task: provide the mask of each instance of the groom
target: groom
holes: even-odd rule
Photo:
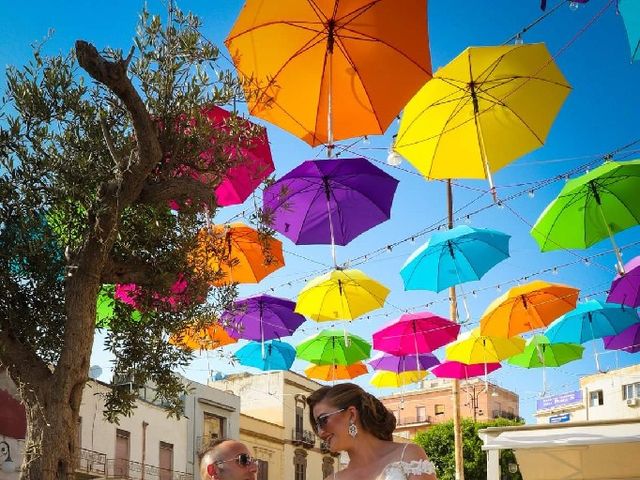
[[[222,438],[214,440],[204,449],[199,453],[200,465],[200,476],[201,480],[255,480],[257,471],[257,459],[251,456],[248,449],[244,443],[235,440]]]

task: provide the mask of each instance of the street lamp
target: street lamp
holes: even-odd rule
[[[0,441],[0,460],[2,463],[1,470],[6,473],[11,473],[15,472],[16,465],[11,458],[10,451],[10,447],[8,443],[4,441]]]

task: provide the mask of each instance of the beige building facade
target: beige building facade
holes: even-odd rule
[[[452,382],[446,379],[435,379],[422,382],[417,389],[379,398],[383,404],[396,415],[397,426],[394,434],[412,439],[418,433],[427,429],[432,425],[449,421],[453,419]],[[497,418],[505,418],[514,419],[519,418],[519,398],[517,394],[489,382],[485,384],[484,380],[476,379],[460,382],[460,405],[462,418],[469,418],[479,422]]]
[[[322,480],[338,468],[338,461],[322,446],[320,441],[313,432],[309,421],[308,408],[305,401],[307,396],[322,385],[296,373],[288,371],[275,371],[253,375],[248,373],[229,375],[224,379],[208,383],[219,390],[230,391],[241,398],[240,438],[254,449],[257,458],[266,461],[267,457],[274,459],[267,464],[268,475],[260,480]],[[282,466],[278,470],[278,463]]]
[[[635,419],[640,418],[640,363],[623,368],[581,377],[579,383],[579,389],[538,400],[535,416],[538,424],[627,419]]]

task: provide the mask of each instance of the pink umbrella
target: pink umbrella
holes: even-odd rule
[[[412,314],[405,314],[400,317],[373,334],[373,348],[394,355],[404,355],[424,353],[429,353],[444,345],[456,340],[460,328],[458,324],[429,312],[420,312]]]
[[[250,145],[242,147],[235,146],[241,139],[234,138],[224,150],[226,154],[234,164],[227,171],[224,177],[215,190],[216,199],[219,206],[229,206],[243,203],[249,196],[275,169],[270,150],[266,129],[258,127],[247,120],[243,119],[241,125],[246,125],[248,131],[258,128],[262,131],[250,139]],[[231,134],[232,130],[229,124],[232,114],[216,105],[202,111],[214,129]],[[189,167],[185,166],[176,171],[177,176],[189,175],[193,178],[205,184],[214,180],[205,172],[199,172]],[[215,161],[212,151],[203,151],[199,157],[207,164]],[[178,211],[180,204],[176,201],[170,201],[170,207]],[[215,142],[215,138],[211,137],[211,143]]]
[[[447,361],[433,368],[431,371],[435,376],[440,378],[467,379],[480,376],[485,375],[501,368],[501,363],[490,363],[466,364],[455,361]]]
[[[179,274],[177,279],[172,285],[169,290],[168,295],[163,295],[156,292],[152,294],[153,303],[152,308],[157,308],[163,310],[171,310],[176,309],[179,305],[193,303],[194,300],[188,289],[188,283],[182,274]],[[142,287],[134,283],[127,284],[116,284],[114,298],[139,310],[143,307],[141,303],[140,296],[144,293]],[[204,301],[204,298],[197,301]]]

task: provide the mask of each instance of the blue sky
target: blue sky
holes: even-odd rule
[[[640,82],[640,65],[629,62],[629,48],[623,24],[611,0],[592,0],[574,12],[566,4],[524,34],[525,42],[545,42],[573,89],[554,124],[545,146],[509,165],[494,176],[501,197],[522,193],[502,209],[492,205],[486,194],[458,213],[463,218],[469,214],[472,226],[498,229],[512,235],[510,258],[488,273],[481,281],[463,286],[473,319],[464,329],[473,327],[489,302],[526,277],[569,284],[582,289],[582,297],[601,298],[614,274],[614,256],[606,253],[585,263],[582,259],[611,249],[606,240],[586,251],[540,253],[528,230],[543,209],[565,184],[562,178],[530,194],[536,183],[594,161],[640,139],[640,97],[635,93]],[[409,254],[429,237],[420,233],[442,223],[446,214],[445,187],[441,182],[427,182],[405,161],[397,169],[384,165],[387,148],[398,126],[394,121],[385,136],[371,138],[370,144],[354,138],[352,152],[372,160],[400,181],[390,220],[357,238],[347,247],[337,247],[340,263],[367,255],[367,261],[358,261],[356,266],[392,289],[386,307],[346,325],[348,330],[365,337],[406,310],[429,310],[447,317],[448,309],[446,293],[404,292],[398,271]],[[44,38],[50,28],[55,31],[44,49],[46,53],[68,52],[76,39],[88,40],[100,48],[108,46],[129,50],[142,1],[124,0],[98,2],[74,0],[62,2],[35,1],[18,3],[0,0],[0,30],[4,33],[0,48],[1,65],[26,63],[30,55],[30,43]],[[538,0],[494,0],[487,2],[460,1],[456,2],[432,1],[429,6],[430,45],[434,70],[446,64],[467,46],[502,44],[541,15]],[[328,269],[331,263],[329,247],[296,246],[283,237],[287,265],[257,285],[241,286],[242,296],[274,289],[276,295],[293,298],[309,278]],[[239,0],[180,1],[178,6],[202,16],[206,36],[219,45],[230,29],[243,3]],[[530,422],[541,387],[541,372],[506,367],[491,375],[491,380],[520,394],[522,415]],[[268,126],[277,176],[281,176],[305,159],[324,157],[322,149],[314,149],[276,127]],[[551,395],[577,389],[579,375],[595,372],[594,342],[588,344],[583,360],[555,369],[548,369],[548,390]],[[205,382],[210,370],[237,371],[216,353],[200,356],[184,373],[194,379]],[[485,181],[460,181],[453,191],[457,209],[479,197],[487,187]],[[638,355],[603,353],[600,358],[603,368],[608,369],[639,362]],[[295,343],[329,325],[307,321],[291,341]],[[253,208],[251,200],[242,207],[221,210],[215,219],[220,222]],[[638,241],[638,227],[616,235],[620,246]],[[107,380],[108,360],[97,344],[92,362],[102,365]],[[617,153],[616,160],[637,158],[638,144]],[[149,0],[150,11],[164,14],[167,3]],[[625,262],[640,253],[638,245],[624,249]],[[296,361],[294,370],[301,372],[306,365]],[[358,381],[366,387],[369,376]],[[374,393],[385,394],[391,392],[371,389]],[[4,90],[4,73],[0,74],[0,81]],[[535,275],[548,268],[547,274]],[[559,2],[551,1],[549,9]]]

